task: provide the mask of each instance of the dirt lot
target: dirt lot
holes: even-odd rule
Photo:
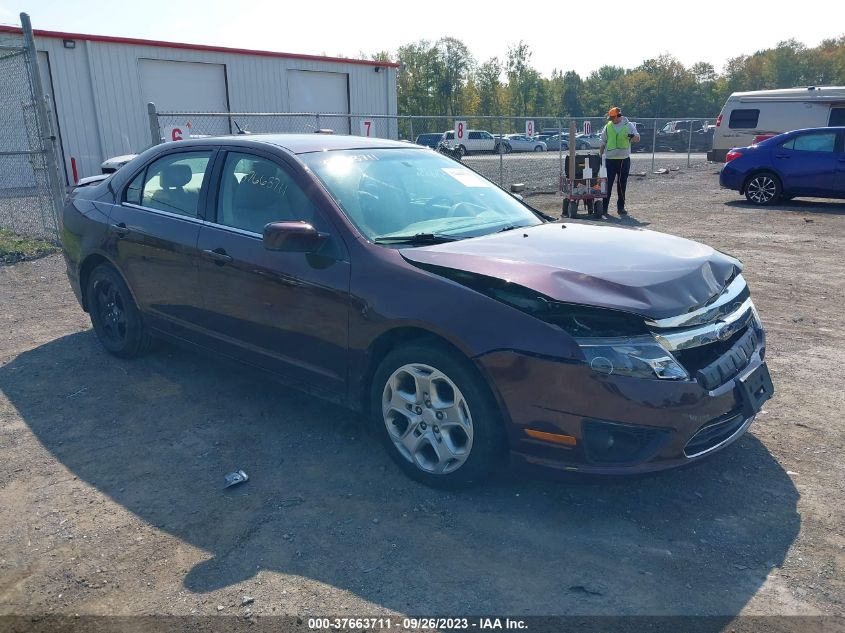
[[[643,179],[631,178],[628,223],[702,240],[742,259],[755,300],[769,333],[768,359],[777,392],[742,441],[694,468],[635,479],[581,481],[508,470],[488,485],[455,494],[426,489],[404,478],[350,412],[279,386],[257,373],[166,346],[135,362],[118,361],[101,350],[65,279],[60,254],[0,269],[0,614],[318,614],[322,615],[441,614],[845,615],[845,459],[845,397],[841,377],[845,333],[840,322],[845,299],[845,203],[799,200],[763,211],[745,206],[736,194],[719,190],[712,166]],[[252,477],[245,485],[223,491],[223,474],[241,467]],[[559,209],[560,199],[548,196],[530,199],[547,210]]]

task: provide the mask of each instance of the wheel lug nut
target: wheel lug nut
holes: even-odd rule
[[[422,413],[422,408],[418,406],[415,409],[415,413],[419,415],[420,414]]]
[[[425,401],[425,405],[427,408],[431,408],[432,406],[432,404],[430,400],[427,400]]]
[[[444,418],[444,414],[442,412],[438,411],[436,414],[436,416],[438,420],[442,420]]]
[[[436,425],[435,424],[432,428],[435,433],[439,433],[439,427]]]
[[[420,428],[423,430],[425,430],[427,429],[427,425],[425,422],[421,422],[420,424]]]

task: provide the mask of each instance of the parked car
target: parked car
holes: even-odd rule
[[[361,411],[397,465],[412,478],[440,488],[466,485],[505,465],[507,455],[561,469],[598,473],[636,473],[689,464],[732,443],[746,431],[772,389],[764,358],[765,338],[738,260],[697,242],[650,231],[555,222],[463,165],[428,149],[385,139],[307,134],[209,138],[163,144],[149,149],[101,183],[78,190],[64,208],[61,225],[69,281],[103,348],[124,359],[145,353],[154,337],[200,347],[263,369],[296,386]]]
[[[568,151],[569,147],[568,137],[555,134],[544,139],[545,142],[549,151]]]
[[[601,145],[600,131],[596,133],[592,133],[588,135],[580,134],[576,136],[581,146],[576,149],[599,149]]]
[[[472,153],[508,153],[512,150],[510,144],[505,140],[495,137],[489,132],[482,130],[467,130],[466,139],[461,143],[455,143],[455,137],[454,130],[449,130],[444,133],[444,139],[449,146],[453,146],[462,156]]]
[[[504,137],[510,146],[513,152],[542,152],[547,150],[547,146],[545,142],[536,137],[531,137],[519,134],[509,134]]]
[[[778,135],[751,146],[731,149],[726,156],[726,161],[720,172],[720,186],[736,190],[754,204],[761,205],[771,204],[781,199],[789,199],[800,196],[845,199],[845,127],[828,127],[803,129]]]
[[[640,121],[638,122],[633,122],[640,137],[640,141],[631,145],[631,152],[652,152],[654,145],[654,124],[650,121]]]
[[[129,162],[137,156],[137,154],[127,154],[106,159],[106,160],[101,163],[101,173],[106,174],[113,173]]]
[[[696,152],[709,151],[712,147],[714,126],[708,125],[706,121],[698,120],[679,120],[666,123],[657,133],[655,142],[657,151],[674,151],[685,152],[689,149]]]
[[[429,133],[418,135],[415,140],[416,144],[432,148],[433,149],[437,149],[444,137],[443,133]]]

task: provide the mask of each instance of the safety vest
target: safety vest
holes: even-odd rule
[[[608,122],[605,128],[607,139],[606,149],[609,151],[617,149],[626,149],[630,147],[630,142],[628,138],[629,126],[627,121],[617,133],[612,122]]]

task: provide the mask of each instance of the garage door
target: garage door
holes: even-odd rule
[[[159,112],[228,112],[225,65],[175,61],[140,59],[140,77],[144,103],[153,102]],[[230,134],[228,119],[224,117],[194,117],[193,120],[178,121],[162,120],[161,125],[192,125],[192,134]]]
[[[349,113],[348,75],[344,73],[336,73],[312,71],[288,70],[288,79],[289,107],[291,112]],[[326,117],[321,119],[322,127],[332,128],[339,133],[349,133],[349,121],[347,117]]]

